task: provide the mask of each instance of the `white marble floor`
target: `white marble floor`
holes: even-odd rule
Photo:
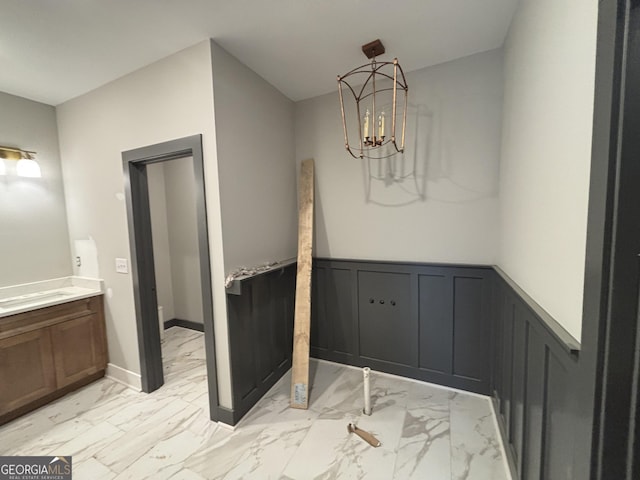
[[[0,428],[0,455],[73,455],[74,479],[163,479],[184,480],[222,479],[368,479],[509,480],[488,399],[423,383],[372,372],[372,416],[361,414],[362,374],[360,370],[332,363],[311,361],[310,409],[302,410],[288,408],[290,376],[286,374],[234,430],[208,421],[206,375],[202,334],[177,327],[167,330],[163,347],[166,385],[151,394],[139,393],[105,378]],[[376,435],[383,445],[375,449],[347,430],[349,421]]]

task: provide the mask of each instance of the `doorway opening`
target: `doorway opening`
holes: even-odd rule
[[[150,198],[150,179],[159,165],[168,166],[169,162],[179,160],[182,165],[190,158],[189,173],[193,175],[193,182],[188,183],[193,192],[184,192],[185,197],[191,196],[195,206],[190,227],[193,232],[193,240],[197,245],[198,254],[191,265],[191,277],[199,275],[198,281],[189,281],[181,277],[177,282],[181,297],[186,297],[193,316],[185,323],[201,324],[204,331],[210,419],[218,421],[218,400],[213,318],[213,307],[208,232],[207,226],[203,160],[201,134],[122,152],[125,181],[125,188],[131,252],[131,262],[141,373],[142,390],[148,393],[158,389],[164,384],[163,364],[159,318],[158,286],[154,256],[152,213]],[[183,236],[184,229],[177,236]]]

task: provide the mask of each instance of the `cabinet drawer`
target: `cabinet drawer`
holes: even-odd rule
[[[20,407],[54,391],[56,387],[55,371],[52,359],[52,346],[49,329],[42,329],[0,340],[0,415]]]
[[[61,304],[28,311],[0,319],[0,339],[47,327],[51,325],[94,313],[100,313],[102,310],[102,295],[78,300]]]

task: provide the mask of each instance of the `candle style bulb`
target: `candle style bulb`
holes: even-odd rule
[[[365,114],[364,121],[364,126],[363,128],[364,132],[364,136],[365,138],[369,138],[369,121],[370,113],[368,109],[367,109]]]
[[[378,137],[382,139],[385,135],[385,114],[386,113],[382,112],[381,113],[378,120],[378,128],[379,126],[378,133]]]

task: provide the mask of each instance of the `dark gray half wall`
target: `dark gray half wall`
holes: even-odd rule
[[[489,394],[489,347],[491,324],[490,320],[492,267],[481,266],[447,265],[318,259],[314,261],[313,282],[311,354],[318,358],[360,366],[368,366],[377,370],[485,394]]]

